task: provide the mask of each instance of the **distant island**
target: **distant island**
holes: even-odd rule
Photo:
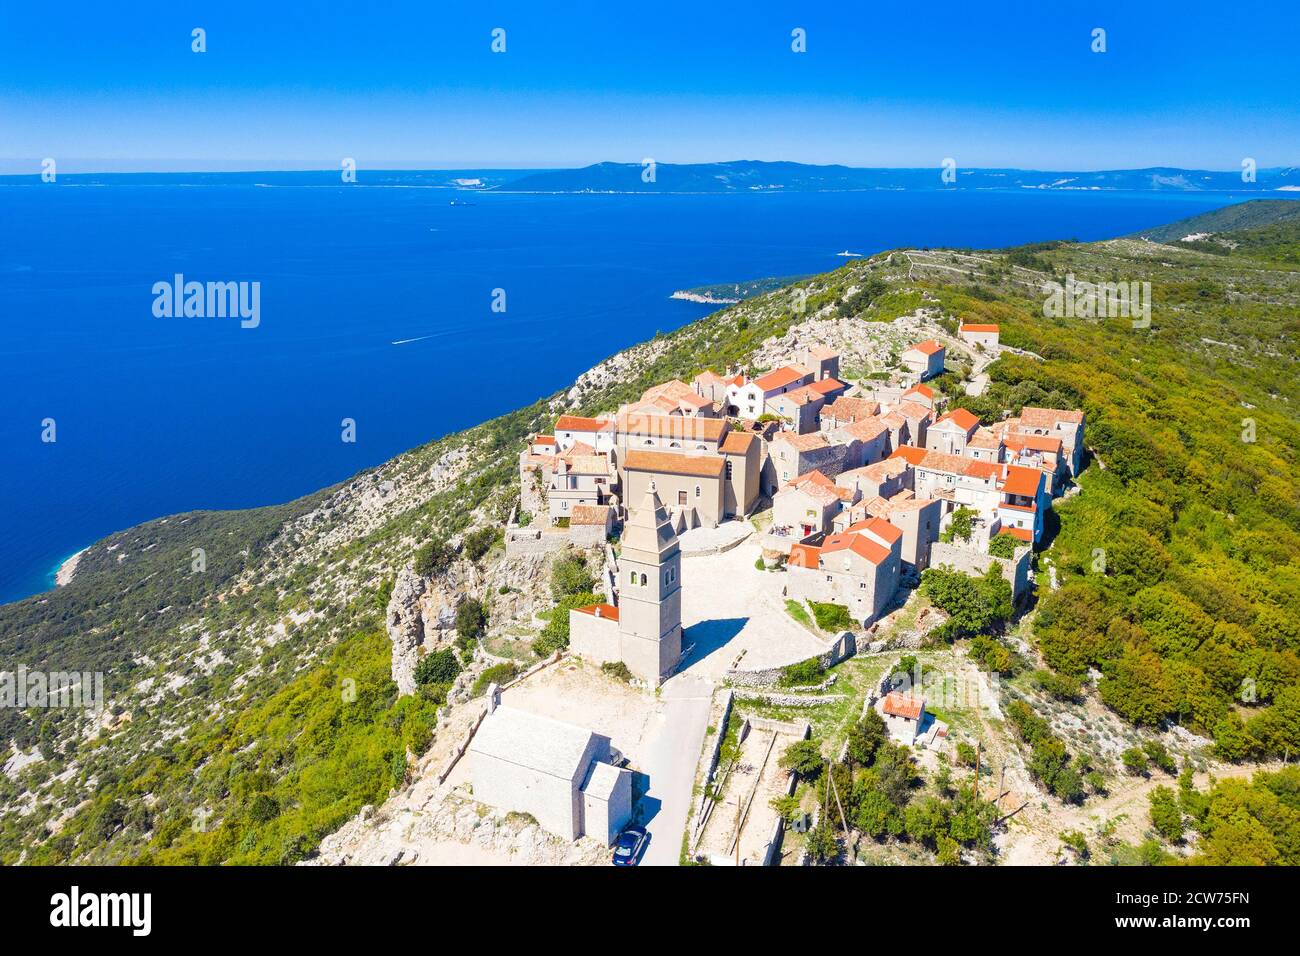
[[[801,281],[809,276],[768,277],[739,282],[714,284],[699,286],[673,292],[671,298],[707,304],[735,304]]]
[[[1300,167],[1281,167],[1256,170],[1253,182],[1243,182],[1241,171],[1190,170],[1166,167],[1082,172],[999,169],[954,168],[951,184],[942,178],[940,165],[926,168],[857,168],[846,166],[743,160],[700,164],[655,164],[602,162],[578,169],[535,171],[493,187],[502,191],[548,193],[715,193],[870,190],[931,190],[948,188],[1064,190],[1215,191],[1260,192],[1300,190]]]

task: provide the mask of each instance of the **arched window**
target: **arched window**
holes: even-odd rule
[[[648,578],[643,572],[640,576],[640,586],[646,586]]]
[[[636,585],[637,581],[637,574],[635,571],[631,571],[629,577],[629,584]]]

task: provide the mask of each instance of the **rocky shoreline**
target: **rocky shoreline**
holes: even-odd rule
[[[81,558],[88,549],[84,548],[62,562],[57,569],[55,576],[55,587],[65,586],[72,581]]]

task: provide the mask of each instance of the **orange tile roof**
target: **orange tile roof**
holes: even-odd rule
[[[1055,437],[1039,435],[1018,435],[1012,434],[1006,436],[1003,440],[1007,447],[1015,449],[1026,448],[1040,452],[1061,453],[1063,445],[1061,439]]]
[[[609,505],[597,505],[577,504],[572,509],[570,516],[570,525],[595,525],[604,526],[607,522],[611,510]]]
[[[761,391],[766,392],[774,390],[801,380],[809,374],[805,371],[791,366],[784,366],[755,379],[754,383]]]
[[[924,700],[912,696],[896,692],[892,692],[886,695],[882,709],[886,715],[902,717],[911,720],[919,720],[924,709]]]
[[[747,454],[756,439],[754,435],[746,432],[728,431],[720,446],[720,450],[727,454]]]
[[[893,410],[895,413],[900,414],[909,419],[926,419],[932,414],[931,409],[916,402],[904,401],[898,404]]]
[[[576,611],[616,622],[619,620],[619,609],[612,605],[601,603],[582,607],[575,608]]]
[[[874,416],[880,409],[879,403],[873,400],[858,397],[840,396],[833,401],[823,413],[841,421],[851,421],[864,419]]]
[[[806,434],[800,434],[784,431],[780,431],[772,438],[773,443],[779,441],[790,445],[797,450],[803,452],[816,450],[829,447],[831,443],[819,431]]]
[[[556,438],[552,435],[536,435],[532,440],[531,444],[548,445],[552,445],[556,444]]]
[[[857,533],[844,532],[828,536],[824,541],[821,548],[821,553],[825,554],[849,549],[873,564],[878,565],[887,560],[891,552],[875,542]]]
[[[909,347],[909,350],[914,349],[919,351],[927,355],[932,355],[945,350],[945,347],[940,343],[934,340],[928,340],[918,343],[916,343]]]
[[[901,394],[905,395],[915,392],[920,394],[927,398],[932,399],[934,395],[933,389],[923,384],[917,384]]]
[[[901,446],[891,454],[889,458],[900,458],[906,461],[913,466],[919,466],[928,454],[927,450],[913,446]]]
[[[723,474],[725,463],[723,458],[710,455],[687,455],[665,451],[631,450],[624,455],[623,466],[625,470],[688,475],[693,476],[718,478]]]
[[[855,421],[843,426],[840,430],[857,440],[865,442],[873,440],[883,433],[889,430],[887,425],[882,419],[873,417],[863,420]]]
[[[996,324],[967,323],[960,325],[959,330],[963,332],[991,332],[995,333],[999,332],[999,326]]]
[[[788,566],[800,567],[813,569],[817,569],[820,550],[817,546],[802,544],[793,544],[788,562]]]
[[[1022,426],[1045,428],[1053,428],[1059,422],[1074,424],[1083,423],[1083,412],[1076,410],[1064,410],[1027,407],[1021,409],[1020,422]]]
[[[902,531],[881,517],[872,517],[859,522],[847,528],[846,532],[860,533],[867,532],[875,535],[890,545],[902,538]]]
[[[854,491],[836,484],[817,469],[798,476],[787,483],[786,488],[802,489],[809,492],[818,491],[813,496],[824,502],[830,502],[835,500],[846,501],[851,501],[854,495]]]
[[[943,416],[931,427],[937,427],[946,421],[951,421],[964,431],[969,432],[979,426],[979,418],[964,408],[956,408]]]
[[[817,381],[808,386],[809,389],[819,394],[824,395],[830,392],[847,388],[846,384],[832,377],[828,377]]]
[[[612,428],[614,423],[605,419],[597,419],[568,415],[561,415],[556,422],[555,431],[561,431],[594,432]]]
[[[1012,465],[1006,465],[1006,477],[1000,489],[1003,493],[1031,497],[1036,497],[1043,478],[1041,470]]]
[[[720,441],[729,426],[725,419],[703,418],[669,415],[625,414],[617,417],[617,431],[622,434],[653,436],[663,438],[675,438],[715,443]]]
[[[1008,534],[1018,539],[1031,544],[1033,543],[1033,534],[1031,529],[1027,529],[1011,527],[1003,527],[999,533],[1002,534]]]

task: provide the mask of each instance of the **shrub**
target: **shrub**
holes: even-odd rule
[[[472,561],[477,562],[502,538],[502,531],[495,527],[485,527],[469,533],[464,537],[462,544],[462,553]]]
[[[1153,826],[1163,839],[1170,843],[1176,843],[1182,840],[1184,829],[1182,814],[1174,792],[1170,787],[1158,786],[1150,793],[1150,818]]]
[[[426,655],[416,665],[414,677],[418,685],[449,683],[455,680],[461,669],[460,664],[454,651],[449,648],[443,648]]]
[[[847,608],[842,605],[831,603],[810,602],[817,625],[822,631],[848,630],[854,626],[854,622]]]
[[[1050,696],[1059,700],[1071,702],[1076,702],[1082,698],[1082,686],[1080,681],[1070,675],[1057,673],[1044,669],[1040,669],[1033,672],[1031,676],[1034,683],[1042,690]]]
[[[614,678],[624,682],[631,682],[633,676],[630,670],[623,661],[604,662],[601,666],[602,672]]]
[[[603,597],[590,592],[579,592],[563,597],[549,613],[549,619],[541,634],[532,644],[533,651],[540,656],[547,656],[559,649],[567,647],[569,642],[570,623],[569,612],[574,609],[603,602]]]
[[[450,566],[455,556],[455,552],[445,541],[431,540],[421,546],[416,552],[414,557],[413,566],[414,572],[422,577],[434,577],[443,574]]]
[[[1021,543],[1019,539],[1005,531],[996,535],[990,540],[988,552],[991,556],[1009,559],[1013,558],[1016,549]]]
[[[784,686],[806,686],[818,684],[822,681],[826,669],[818,658],[812,658],[783,667],[780,683]]]
[[[955,538],[968,542],[973,532],[974,520],[978,514],[975,510],[961,505],[953,511],[949,525],[940,535],[940,540],[946,543],[951,543]]]
[[[1171,776],[1176,775],[1177,771],[1176,761],[1165,746],[1159,741],[1152,741],[1144,742],[1142,747],[1143,751],[1152,764]]]
[[[595,585],[595,580],[588,570],[584,558],[579,554],[572,554],[556,559],[551,570],[551,588],[553,599],[559,602],[572,595],[592,592]]]
[[[471,691],[471,696],[478,696],[486,691],[489,685],[493,683],[502,685],[514,679],[519,670],[519,666],[513,662],[505,662],[488,667],[483,671],[475,681]]]
[[[1139,747],[1132,747],[1127,749],[1122,753],[1121,758],[1126,770],[1133,775],[1144,775],[1148,769],[1148,759],[1144,750]]]

